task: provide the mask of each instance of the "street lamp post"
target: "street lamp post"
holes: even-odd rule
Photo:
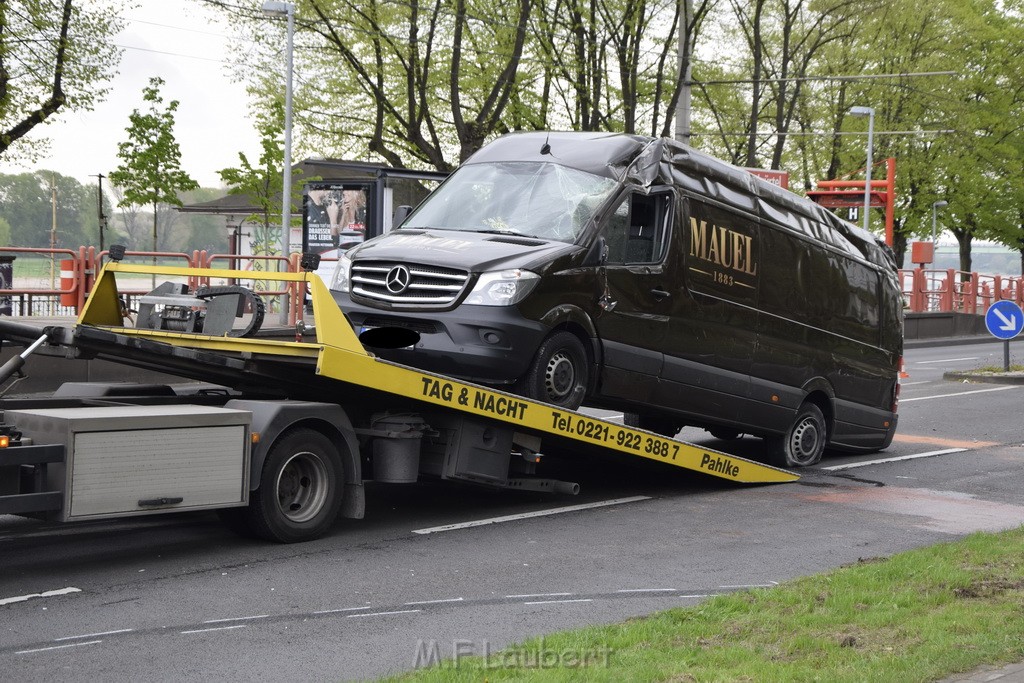
[[[932,207],[932,222],[931,239],[933,246],[933,252],[937,251],[936,240],[936,209],[948,206],[948,202],[944,200],[933,202]]]
[[[283,181],[282,196],[282,253],[285,258],[290,257],[291,187],[292,160],[291,156],[292,128],[293,45],[295,3],[267,0],[262,4],[262,10],[265,15],[278,18],[287,18],[286,41],[286,73],[284,139]],[[288,301],[286,296],[282,309],[281,318],[283,324],[288,321]]]
[[[870,206],[871,179],[872,171],[873,135],[874,109],[870,107],[860,106],[855,106],[850,109],[850,114],[854,116],[868,116],[867,164],[866,165],[866,175],[864,197],[864,205],[863,228],[867,231],[869,228],[868,214]]]

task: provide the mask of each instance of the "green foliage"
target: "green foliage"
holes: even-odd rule
[[[30,158],[39,151],[39,144],[24,137],[33,128],[47,121],[59,111],[88,111],[108,93],[107,83],[115,74],[122,50],[112,43],[113,38],[123,27],[119,2],[74,2],[70,0],[13,0],[0,3],[0,156]]]
[[[149,106],[145,113],[135,109],[130,116],[130,124],[127,130],[129,139],[118,146],[119,167],[110,174],[110,181],[122,190],[120,205],[150,205],[153,209],[153,229],[152,250],[158,250],[158,205],[163,204],[183,205],[178,193],[199,188],[198,184],[180,167],[180,148],[174,136],[174,113],[180,103],[174,99],[165,106],[159,91],[164,82],[160,77],[151,77],[149,86],[143,89],[143,99]]]
[[[8,221],[2,217],[0,217],[0,244],[8,245],[12,245],[11,234],[11,227]]]
[[[270,106],[269,111],[258,117],[257,128],[261,135],[261,152],[258,162],[254,165],[245,153],[239,152],[239,167],[222,169],[219,174],[223,182],[229,186],[228,194],[244,196],[259,209],[257,213],[244,219],[259,221],[264,228],[269,228],[272,218],[282,214],[283,172],[284,152],[282,142],[284,127],[284,108],[282,100],[274,100]],[[297,182],[299,171],[293,171],[292,194],[293,216],[295,206],[301,206],[301,184]]]
[[[0,174],[0,212],[10,227],[9,238],[0,243],[26,247],[49,247],[53,222],[53,210],[56,206],[56,247],[77,249],[81,245],[98,244],[97,185],[83,185],[73,178],[48,171],[37,172],[8,175]],[[109,216],[110,210],[108,205],[106,211]]]

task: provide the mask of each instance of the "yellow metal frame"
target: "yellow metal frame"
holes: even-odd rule
[[[578,442],[665,463],[741,483],[775,483],[796,481],[799,477],[795,473],[576,412],[375,358],[365,350],[321,278],[309,273],[253,273],[248,271],[141,266],[112,262],[105,265],[77,322],[81,325],[107,328],[120,334],[143,337],[178,346],[228,352],[315,358],[318,375],[499,421],[523,431],[561,436]],[[124,327],[116,284],[116,273],[152,274],[194,278],[210,277],[307,283],[312,298],[316,343],[210,336]]]

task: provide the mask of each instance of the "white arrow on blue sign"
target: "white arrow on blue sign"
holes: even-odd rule
[[[1024,313],[1018,305],[1011,301],[1004,300],[996,302],[989,307],[985,317],[986,326],[989,332],[998,339],[1007,340],[1014,338],[1024,329]]]

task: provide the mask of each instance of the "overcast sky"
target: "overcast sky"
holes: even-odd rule
[[[180,103],[176,116],[175,135],[182,152],[182,168],[204,187],[222,187],[217,170],[237,165],[239,150],[251,155],[259,154],[258,136],[248,115],[248,99],[243,86],[230,81],[225,59],[229,49],[226,26],[198,0],[137,0],[139,8],[125,10],[126,28],[114,41],[124,49],[118,76],[113,80],[106,100],[90,112],[59,114],[54,124],[34,128],[33,136],[51,139],[50,154],[30,165],[15,165],[0,161],[0,173],[44,169],[75,177],[83,183],[94,183],[96,173],[107,175],[118,166],[117,144],[127,139],[126,129],[132,109],[144,109],[142,91],[151,76],[160,76],[167,82],[161,91],[166,102],[176,98]]]

